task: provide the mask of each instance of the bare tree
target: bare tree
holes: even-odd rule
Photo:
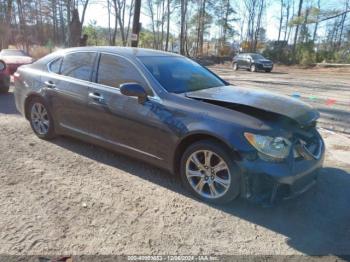
[[[280,17],[279,26],[278,37],[277,41],[279,42],[280,40],[282,28],[284,15],[283,9],[284,11],[284,0],[281,0],[280,3],[281,7],[280,5]]]
[[[344,30],[344,27],[347,16],[347,12],[345,12],[341,17],[339,38],[338,43],[338,49],[339,49],[342,43],[343,34]],[[350,6],[350,0],[347,0],[345,4],[345,10],[348,10]]]
[[[180,13],[181,11],[180,30],[180,53],[183,55],[185,55],[185,49],[187,30],[187,23],[186,19],[188,6],[188,0],[181,0],[181,9]]]
[[[261,23],[264,11],[266,7],[266,5],[265,0],[244,0],[245,7],[247,11],[248,14],[247,19],[248,17],[247,24],[247,34],[246,38],[249,45],[248,49],[251,51],[256,51],[258,38],[259,38],[259,32],[261,32]]]
[[[171,10],[171,2],[172,2],[171,0],[167,0],[167,15],[166,13],[167,21],[166,38],[165,52],[166,51],[168,51],[169,45],[170,28],[170,20],[172,11]]]
[[[116,29],[119,24],[120,33],[123,46],[126,46],[130,29],[132,15],[132,11],[134,7],[134,0],[132,0],[130,5],[127,5],[127,1],[125,0],[112,0],[112,4],[114,9],[115,17],[115,35],[114,40],[116,36]],[[128,13],[128,21],[126,21],[126,16]]]
[[[300,23],[298,20],[297,23],[294,36],[293,45],[293,53],[292,51],[293,55],[293,61],[295,61],[296,49],[297,40],[299,35],[299,29]],[[301,13],[303,4],[303,0],[299,0],[299,5],[298,10],[297,19],[300,19],[301,17]]]
[[[0,46],[2,48],[7,48],[9,43],[9,35],[11,31],[11,22],[13,6],[13,1],[11,0],[6,0],[8,1],[4,1],[3,6],[2,4],[4,14],[1,20],[1,28],[0,26],[1,31],[0,33],[2,34]]]

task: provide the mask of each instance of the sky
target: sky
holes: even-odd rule
[[[266,35],[268,39],[273,40],[277,40],[278,35],[280,4],[280,0],[268,0],[268,6],[267,6],[265,18],[263,22],[263,26],[266,30]],[[95,20],[98,26],[104,27],[108,27],[108,10],[106,5],[106,1],[100,0],[94,0],[88,7],[86,13],[85,26],[91,21]],[[343,9],[344,3],[345,0],[321,0],[321,8]],[[151,20],[144,12],[142,9],[140,20],[142,23],[143,28],[150,28],[150,24]],[[172,21],[171,28],[171,32],[177,34],[179,33],[179,27],[177,21]],[[212,26],[210,30],[210,38],[214,37],[218,35],[217,28],[216,26]],[[243,0],[236,0],[236,9],[239,9],[243,4]],[[320,34],[324,33],[326,23],[322,23],[319,30]],[[304,4],[312,1],[316,2],[318,0],[304,0]],[[297,8],[297,0],[293,0],[295,1],[295,8]],[[113,27],[114,22],[113,17],[111,23]],[[238,24],[236,24],[236,29],[239,30]],[[144,4],[146,0],[142,0],[142,4]]]

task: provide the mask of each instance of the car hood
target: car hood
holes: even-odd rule
[[[254,62],[265,63],[272,63],[272,61],[267,59],[257,59],[253,61],[256,61]]]
[[[309,105],[295,98],[289,98],[291,97],[276,94],[262,90],[257,90],[235,86],[225,86],[221,87],[217,87],[196,91],[186,93],[186,97],[208,101],[208,102],[213,101],[223,102],[236,105],[241,105],[247,107],[274,113],[287,117],[296,121],[302,126],[306,126],[317,119],[320,116],[318,111],[314,109]]]

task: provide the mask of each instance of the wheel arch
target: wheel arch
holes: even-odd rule
[[[239,153],[237,152],[233,146],[223,139],[216,136],[212,134],[203,132],[199,132],[197,133],[193,133],[188,135],[181,139],[181,141],[177,144],[173,158],[173,161],[172,170],[175,175],[179,174],[181,157],[182,155],[188,147],[194,143],[195,143],[202,140],[212,140],[222,145],[227,149],[232,152],[233,157],[238,160],[240,157]]]
[[[35,98],[43,99],[44,101],[44,99],[40,94],[36,93],[33,93],[29,94],[26,98],[24,102],[24,115],[27,120],[29,120],[29,108],[28,108],[31,101]]]

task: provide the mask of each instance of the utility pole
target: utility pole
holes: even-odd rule
[[[139,34],[141,27],[141,25],[139,21],[140,19],[141,0],[135,0],[135,7],[134,12],[133,23],[131,39],[131,46],[133,47],[137,47],[138,45],[139,38]]]

